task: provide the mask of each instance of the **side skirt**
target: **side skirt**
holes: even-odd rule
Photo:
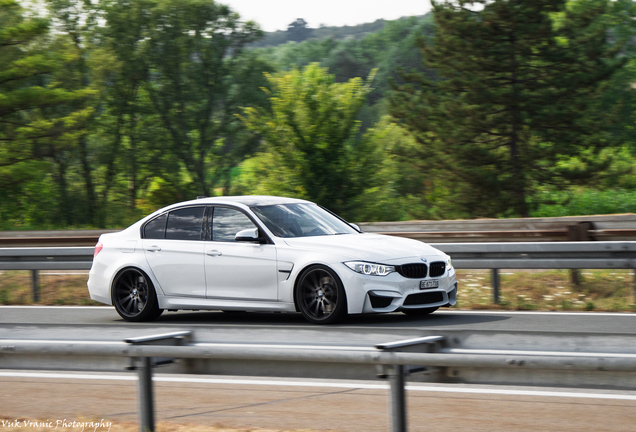
[[[242,300],[196,298],[164,296],[158,295],[158,301],[160,309],[190,309],[213,310],[230,310],[253,311],[268,311],[295,312],[295,307],[293,303],[279,302],[250,301]]]

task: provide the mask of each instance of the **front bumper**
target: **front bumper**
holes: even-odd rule
[[[420,279],[416,278],[406,278],[395,272],[383,277],[360,275],[343,266],[345,268],[339,272],[346,291],[349,314],[366,313],[386,313],[406,309],[416,309],[453,306],[457,300],[457,289],[458,285],[454,268],[449,266],[442,276],[432,278],[428,277]],[[420,289],[420,281],[434,279],[439,281],[439,287],[434,289]]]
[[[414,293],[401,297],[396,298],[379,296],[375,293],[371,292],[368,293],[368,300],[374,312],[390,312],[395,310],[414,309],[437,307],[450,307],[457,303],[457,283],[456,283],[451,291],[437,290],[427,290]]]

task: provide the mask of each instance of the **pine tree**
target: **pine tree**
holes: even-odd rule
[[[58,137],[76,128],[80,119],[78,112],[67,108],[54,117],[45,112],[53,108],[72,104],[89,96],[91,92],[85,89],[67,90],[56,74],[67,62],[73,59],[73,54],[62,46],[53,44],[48,37],[49,31],[49,20],[38,18],[24,18],[22,7],[14,0],[0,0],[0,81],[0,150],[3,154],[3,165],[9,165],[33,157],[33,141]]]
[[[431,161],[451,171],[464,191],[461,202],[471,215],[482,216],[510,215],[529,216],[530,196],[537,185],[550,184],[562,186],[591,179],[607,163],[598,158],[599,151],[610,144],[602,131],[613,120],[612,111],[599,116],[593,109],[607,80],[626,63],[621,53],[629,39],[615,29],[633,26],[631,2],[603,0],[583,0],[569,3],[565,0],[432,1],[437,32],[431,41],[420,40],[425,66],[436,71],[437,77],[426,77],[420,74],[404,74],[405,85],[393,87],[396,91],[392,98],[392,114],[403,119],[425,149]]]
[[[0,86],[0,203],[10,203],[0,213],[0,220],[13,209],[16,201],[25,199],[23,193],[29,179],[39,177],[35,171],[51,168],[40,162],[45,161],[55,166],[53,176],[57,185],[60,198],[57,218],[69,223],[73,222],[69,203],[73,202],[67,192],[67,169],[74,152],[77,135],[86,127],[86,121],[93,110],[84,103],[94,92],[77,82],[73,64],[78,58],[77,53],[65,41],[64,35],[51,33],[49,20],[29,16],[16,0],[0,0]],[[24,219],[17,215],[16,220]]]

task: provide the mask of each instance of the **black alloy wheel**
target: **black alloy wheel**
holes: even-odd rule
[[[340,280],[333,270],[321,265],[316,265],[307,268],[299,276],[296,291],[296,298],[297,304],[303,316],[309,321],[316,324],[330,324],[335,323],[343,319],[347,312],[346,297],[343,286]]]
[[[406,309],[402,309],[401,311],[405,314],[411,316],[425,316],[430,314],[434,312],[440,308],[438,307],[432,307],[430,308]]]
[[[118,274],[114,282],[112,291],[113,303],[118,314],[126,320],[136,322],[153,320],[159,317],[163,312],[158,306],[155,290],[149,278],[141,271],[137,269],[131,268],[125,270]]]

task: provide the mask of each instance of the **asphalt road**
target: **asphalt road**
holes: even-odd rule
[[[0,311],[0,339],[47,339],[120,341],[124,338],[182,330],[194,330],[198,341],[223,343],[302,344],[319,344],[355,346],[370,346],[388,341],[420,336],[438,331],[447,331],[543,333],[547,335],[557,333],[636,336],[636,314],[618,313],[568,313],[548,312],[438,311],[426,317],[409,317],[400,313],[377,315],[350,316],[344,324],[330,326],[318,326],[307,323],[299,314],[195,312],[164,313],[157,321],[150,323],[129,323],[121,319],[111,307],[59,307],[53,306],[37,307],[1,306]]]
[[[249,430],[265,427],[269,430],[385,432],[389,425],[388,385],[382,381],[341,381],[325,380],[261,379],[234,377],[219,378],[207,376],[157,375],[155,379],[155,395],[156,417],[165,430],[199,430],[200,426],[212,425]],[[407,411],[409,430],[413,432],[452,431],[525,432],[632,431],[636,417],[636,393],[527,387],[522,389],[503,386],[452,386],[440,384],[410,384],[407,388]],[[1,418],[13,419],[32,418],[49,421],[56,425],[58,421],[106,421],[115,427],[137,422],[137,384],[132,374],[68,374],[32,372],[4,373],[0,372],[0,394]],[[85,431],[107,432],[109,427],[95,428],[87,427]],[[15,432],[25,429],[8,426],[1,430]],[[189,425],[180,429],[174,425]]]
[[[512,336],[514,342],[525,334],[550,336],[568,334],[582,340],[587,349],[590,335],[597,335],[593,347],[633,351],[632,338],[636,336],[636,314],[463,311],[442,310],[421,319],[398,314],[350,317],[345,323],[335,326],[315,326],[306,322],[297,314],[194,312],[165,313],[157,322],[139,324],[124,322],[111,307],[28,307],[2,306],[0,310],[0,339],[121,341],[125,338],[183,330],[194,330],[197,342],[247,344],[265,344],[370,348],[375,344],[440,332],[454,331]],[[304,430],[381,431],[388,430],[387,383],[377,380],[352,384],[348,381],[284,380],[261,378],[202,377],[189,376],[157,377],[155,392],[158,420],[169,423],[218,424],[242,428],[261,427]],[[569,430],[622,431],[634,430],[636,392],[605,389],[556,389],[519,387],[410,384],[408,395],[408,416],[412,431],[446,430],[521,431]],[[115,423],[135,421],[138,416],[135,375],[95,373],[91,376],[70,376],[54,373],[0,371],[0,418],[79,419],[109,419]],[[605,339],[624,340],[618,347],[598,347],[597,343]]]

